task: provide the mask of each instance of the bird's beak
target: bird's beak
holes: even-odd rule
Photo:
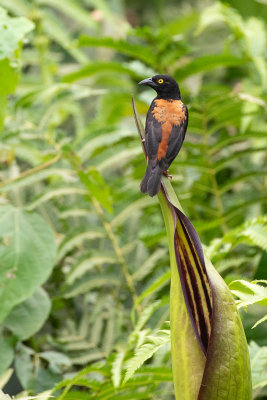
[[[141,85],[146,85],[151,87],[153,88],[157,85],[153,82],[152,78],[148,78],[146,79],[145,79],[139,82],[138,84]]]

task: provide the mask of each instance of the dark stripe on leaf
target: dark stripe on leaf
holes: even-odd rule
[[[197,318],[197,313],[196,304],[194,300],[193,288],[191,284],[191,280],[189,276],[189,270],[187,267],[188,263],[187,259],[187,255],[182,250],[182,245],[179,239],[178,231],[175,231],[175,249],[178,249],[178,252],[176,253],[177,263],[179,271],[179,275],[183,277],[181,280],[184,296],[186,301],[187,307],[190,311],[190,317],[195,325],[195,330],[197,335],[199,336],[200,328]]]
[[[208,318],[210,325],[211,323],[212,314],[211,295],[211,291],[207,274],[205,266],[201,265],[194,246],[189,235],[187,230],[183,222],[182,221],[182,226],[185,234],[187,238],[191,251],[193,255],[194,259],[198,272],[199,276],[201,280],[202,288],[205,296],[206,306],[207,304]]]
[[[191,321],[195,332],[202,349],[205,354],[207,353],[208,344],[211,332],[212,302],[211,291],[205,266],[203,253],[198,236],[196,237],[196,233],[189,220],[180,211],[173,207],[176,213],[176,217],[175,242],[175,249],[177,264],[181,282],[185,300]]]

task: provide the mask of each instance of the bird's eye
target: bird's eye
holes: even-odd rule
[[[162,84],[164,82],[163,79],[159,79],[158,82],[160,84]]]

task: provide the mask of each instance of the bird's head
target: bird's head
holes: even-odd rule
[[[139,82],[139,85],[144,85],[152,87],[157,93],[159,98],[181,99],[179,87],[175,79],[168,75],[155,75],[155,76],[143,80]]]

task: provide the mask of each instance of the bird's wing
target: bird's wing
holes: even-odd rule
[[[167,169],[171,163],[175,158],[178,154],[182,146],[184,140],[187,127],[188,123],[188,113],[186,108],[186,117],[184,121],[179,125],[178,126],[174,125],[170,134],[168,142],[168,146],[164,160],[164,161],[168,164]]]
[[[147,116],[146,122],[145,137],[145,143],[148,156],[149,160],[153,163],[151,164],[156,164],[157,160],[157,154],[160,142],[161,142],[162,138],[162,127],[160,123],[153,117],[151,110],[149,110]]]

